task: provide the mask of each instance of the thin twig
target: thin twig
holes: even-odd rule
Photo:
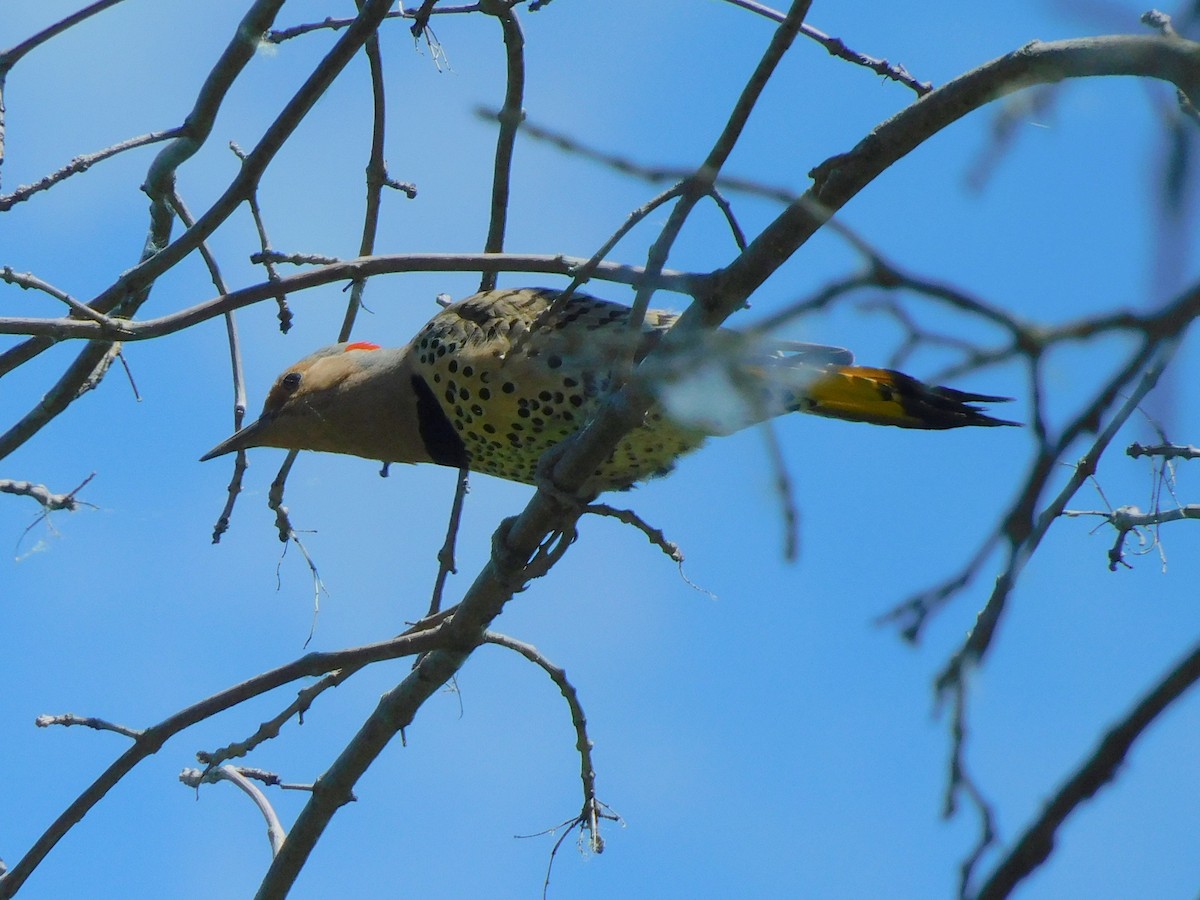
[[[439,567],[427,616],[436,615],[441,609],[444,588],[448,575],[457,574],[455,555],[456,541],[466,496],[469,491],[469,469],[463,468],[458,471],[455,494],[453,500],[445,540],[437,555]]]
[[[513,650],[542,669],[559,689],[569,707],[572,724],[576,733],[576,748],[580,757],[580,774],[583,790],[583,804],[580,815],[573,821],[588,833],[590,850],[598,854],[604,851],[604,842],[599,830],[599,819],[613,817],[605,815],[597,798],[595,781],[596,775],[592,754],[593,744],[587,733],[587,721],[575,688],[568,678],[564,669],[554,664],[531,645],[491,630],[484,632],[483,641]]]
[[[313,684],[306,686],[298,692],[295,700],[274,717],[262,723],[254,733],[244,740],[226,745],[214,751],[197,751],[197,759],[209,769],[221,765],[227,761],[245,756],[262,744],[277,737],[284,725],[294,717],[299,724],[303,724],[304,715],[318,696],[327,690],[338,686],[362,669],[364,665],[349,665],[325,675]]]
[[[61,290],[30,273],[18,273],[8,266],[2,266],[0,270],[0,280],[17,286],[25,290],[35,290],[43,292],[67,305],[78,316],[96,323],[105,328],[117,331],[124,327],[121,323],[95,310]]]
[[[1162,444],[1145,446],[1136,442],[1127,447],[1126,454],[1135,459],[1146,455],[1157,456],[1167,459],[1193,459],[1200,458],[1200,447],[1193,445],[1177,445],[1164,443]]]
[[[0,79],[26,54],[42,44],[92,16],[118,4],[122,0],[98,0],[88,6],[64,18],[14,46],[0,53]]]
[[[241,428],[246,410],[246,395],[235,314],[231,311],[225,314],[227,340],[230,348],[234,390],[234,431]],[[211,538],[213,544],[219,543],[221,537],[228,528],[236,500],[241,491],[244,475],[248,465],[245,453],[240,453],[235,456],[234,470],[227,488],[225,504],[214,526]],[[228,289],[216,260],[206,242],[200,244],[200,252],[208,269],[215,288],[222,295],[227,293]],[[180,196],[173,191],[170,203],[186,227],[194,225],[194,219]]]
[[[758,100],[783,56],[791,46],[811,4],[811,0],[794,0],[788,13],[773,33],[771,41],[742,91],[721,133],[717,138],[703,163],[683,183],[683,192],[647,256],[646,272],[655,278],[664,268],[671,249],[683,226],[699,199],[708,194],[739,139]],[[640,328],[654,291],[653,285],[644,284],[638,287],[629,322],[630,329],[635,331]]]
[[[996,840],[996,828],[994,811],[967,768],[965,758],[967,738],[967,685],[958,681],[948,691],[951,697],[951,752],[947,782],[943,798],[942,814],[945,819],[953,816],[957,809],[957,796],[961,792],[966,794],[979,819],[979,832],[976,842],[959,867],[959,900],[968,900],[967,890],[975,867]]]
[[[966,681],[970,672],[980,665],[991,644],[1020,575],[1055,520],[1063,514],[1066,504],[1084,482],[1094,474],[1098,460],[1141,401],[1154,386],[1180,345],[1180,335],[1160,342],[1147,339],[1127,363],[1101,390],[1084,413],[1065,429],[1055,448],[1042,448],[1022,495],[1032,504],[1040,494],[1047,477],[1047,460],[1058,458],[1072,442],[1065,438],[1074,429],[1082,430],[1088,422],[1095,421],[1143,366],[1149,364],[1124,404],[1113,416],[1077,465],[1066,486],[1035,518],[1031,507],[1020,501],[1004,522],[1003,533],[1009,545],[1007,563],[968,635],[934,681],[937,698],[955,697],[957,718],[952,729],[952,760],[961,760],[965,751],[965,731],[960,720],[964,715]],[[974,791],[974,786],[961,777],[961,770],[952,765],[946,793],[951,796],[959,789]],[[982,851],[978,849],[964,863],[963,884],[967,883]]]
[[[267,42],[276,44],[320,30],[341,30],[350,26],[356,20],[352,18],[336,18],[328,17],[322,21],[295,26],[289,28],[269,31],[264,37]],[[479,11],[478,3],[451,7],[433,8],[429,15],[463,14]],[[413,19],[416,15],[416,11],[402,10],[388,12],[384,17],[385,20],[394,18]]]
[[[768,458],[773,476],[775,492],[778,499],[783,526],[783,559],[789,563],[795,561],[799,554],[799,512],[795,500],[793,483],[786,464],[786,459],[771,420],[765,418],[760,427],[768,452]]]
[[[910,88],[920,97],[934,89],[931,83],[918,81],[901,65],[890,63],[886,60],[873,58],[852,50],[839,38],[833,38],[807,24],[802,24],[801,34],[819,43],[833,56],[867,68],[878,74],[896,81]],[[731,4],[756,13],[777,22],[784,22],[784,15],[779,12],[753,0],[724,0]]]
[[[676,543],[667,539],[663,531],[650,525],[632,510],[616,508],[607,504],[593,503],[583,507],[585,513],[612,518],[632,526],[642,533],[652,545],[656,546],[671,560],[681,565],[684,560],[684,554]]]
[[[354,784],[394,737],[412,721],[417,709],[459,669],[487,626],[524,582],[541,547],[548,559],[564,544],[553,536],[565,533],[577,512],[561,500],[562,493],[581,490],[624,433],[639,425],[652,399],[631,383],[603,404],[589,425],[561,452],[551,473],[559,493],[539,489],[521,516],[506,521],[497,534],[497,545],[486,567],[467,592],[448,628],[457,642],[424,656],[419,667],[382,698],[375,710],[322,778],[261,886],[260,896],[280,896],[290,888],[334,812],[347,802]],[[669,348],[686,341],[688,328],[720,322],[733,313],[759,284],[818,227],[809,208],[788,207],[722,274],[720,286],[694,314],[684,314],[662,341]],[[887,139],[898,122],[905,122],[903,112],[873,134],[870,153],[848,154],[844,166],[828,165],[819,172],[815,198],[826,210],[839,207],[885,166],[892,154],[903,155],[904,145],[888,148]],[[926,125],[914,142],[963,115],[969,108],[995,96],[994,70],[985,93],[974,98],[958,95],[952,109],[944,108],[936,91],[919,104]],[[1038,48],[1027,49],[1012,67],[1029,74],[1029,57],[1038,57]],[[1135,66],[1146,58],[1136,53],[1122,60],[1122,65]],[[1072,74],[1058,59],[1054,77]],[[1154,40],[1154,53],[1162,54],[1164,41]]]
[[[194,769],[186,769],[180,773],[179,780],[186,785],[195,789],[203,783],[213,783],[224,780],[233,784],[250,797],[265,819],[267,826],[267,834],[273,856],[277,855],[286,838],[286,833],[273,807],[265,795],[238,767],[222,766],[204,772]]]
[[[163,141],[178,138],[183,132],[182,126],[162,131],[152,132],[123,141],[93,153],[76,156],[68,164],[30,184],[21,186],[9,194],[0,195],[0,212],[6,212],[17,204],[25,201],[39,192],[45,191],[73,175],[87,171],[95,164],[125,151]]]
[[[40,728],[59,726],[65,727],[80,726],[102,731],[109,731],[137,740],[143,737],[145,732],[95,717],[84,717],[69,713],[57,715],[40,715],[35,720],[35,725]]]
[[[652,165],[637,161],[627,156],[609,152],[588,145],[577,139],[523,117],[520,128],[527,137],[546,142],[569,154],[593,161],[619,172],[652,183],[673,183],[672,194],[677,194],[680,188],[678,183],[688,178],[694,170],[681,167]],[[715,179],[714,186],[723,191],[768,199],[783,203],[789,203],[796,199],[797,193],[789,188],[767,185],[758,181],[722,174]],[[474,113],[481,118],[492,122],[497,116],[499,111],[485,106],[477,106]]]
[[[371,33],[364,45],[364,52],[367,57],[372,95],[372,138],[365,175],[366,181],[366,198],[358,256],[370,256],[374,251],[378,229],[383,187],[388,183],[385,160],[386,118],[385,80],[382,57],[377,33]],[[338,342],[349,341],[358,311],[362,306],[367,279],[357,279],[352,284],[346,310],[338,337]],[[361,13],[362,0],[355,0]]]
[[[500,253],[504,248],[513,157],[516,135],[521,123],[525,81],[524,38],[516,13],[504,0],[482,0],[480,7],[482,11],[497,18],[501,24],[506,55],[506,84],[505,99],[497,117],[500,126],[496,141],[488,233],[485,241],[484,253]],[[485,272],[481,279],[479,291],[486,291],[496,289],[496,272]],[[432,7],[433,0],[426,0],[421,9]]]
[[[408,272],[464,272],[493,271],[571,275],[587,260],[558,254],[389,254],[332,263],[284,277],[277,282],[265,282],[243,288],[162,317],[117,323],[112,331],[98,323],[72,318],[50,319],[0,316],[0,334],[34,335],[50,344],[67,339],[98,341],[117,338],[127,341],[144,340],[178,332],[220,315],[276,296],[281,291],[291,293],[331,283],[375,275]],[[659,289],[694,295],[700,293],[711,277],[666,270],[651,278],[641,267],[605,261],[593,267],[592,278],[628,285],[653,284]],[[32,357],[19,346],[0,354],[0,378]],[[4,456],[5,441],[0,437],[0,456]]]
[[[305,648],[314,636],[320,609],[320,598],[322,593],[328,593],[313,559],[290,520],[290,513],[284,502],[286,482],[299,451],[291,450],[287,455],[271,484],[268,494],[268,506],[275,514],[275,522],[279,539],[284,545],[276,571],[277,583],[280,577],[279,573],[289,544],[295,545],[308,566],[313,583],[313,613],[309,633],[304,643]],[[243,456],[246,451],[240,450],[237,455]]]
[[[82,502],[77,499],[77,493],[94,478],[97,473],[93,472],[71,491],[57,495],[44,485],[18,480],[0,479],[0,493],[31,497],[41,505],[46,512],[60,510],[75,511]]]
[[[651,544],[659,548],[666,556],[677,564],[680,577],[689,587],[714,599],[716,595],[711,591],[693,582],[684,569],[685,556],[678,544],[666,538],[665,533],[660,529],[652,526],[632,510],[618,508],[602,503],[591,503],[583,507],[583,513],[613,518],[635,528],[643,534]]]
[[[421,5],[413,15],[414,23],[410,26],[410,30],[414,38],[419,38],[428,26],[428,20],[433,11],[438,0],[421,0]]]
[[[249,258],[251,263],[267,265],[277,264],[304,265],[316,265],[323,266],[339,264],[344,262],[341,258],[319,254],[283,253],[264,247],[263,251],[252,254]]]
[[[248,194],[247,203],[259,237],[261,252],[251,255],[251,262],[263,265],[267,273],[268,281],[278,287],[281,278],[275,265],[276,262],[260,205],[258,201],[258,190],[255,186]],[[293,317],[288,304],[286,291],[280,289],[274,294],[278,309],[277,316],[281,333],[285,334],[290,331]],[[236,340],[236,325],[230,334],[231,354],[233,360],[235,392],[240,394],[244,408],[244,386],[239,388],[242,363]],[[246,161],[246,154],[236,142],[230,142],[230,149],[244,165]]]
[[[570,299],[580,287],[589,281],[607,256],[630,231],[656,209],[680,195],[681,185],[676,185],[652,199],[631,213],[622,224],[589,259],[573,271],[570,283],[561,291],[539,316],[533,326],[517,338],[513,345],[512,352],[519,352],[526,340],[539,332],[540,328],[554,320],[565,308]]]
[[[1190,504],[1172,509],[1144,512],[1136,506],[1129,505],[1121,506],[1109,511],[1063,510],[1062,515],[1066,517],[1096,516],[1103,518],[1117,530],[1117,536],[1114,545],[1108,552],[1110,570],[1115,572],[1120,565],[1128,566],[1124,559],[1124,544],[1129,533],[1140,528],[1156,527],[1169,522],[1192,519],[1200,519],[1200,504]]]

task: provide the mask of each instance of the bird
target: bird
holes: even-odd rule
[[[591,494],[624,489],[670,471],[679,457],[700,447],[707,440],[792,411],[916,430],[1015,425],[975,406],[1010,399],[930,385],[892,369],[855,366],[851,352],[837,347],[751,337],[726,329],[708,332],[682,352],[650,354],[679,316],[666,310],[648,309],[638,329],[631,328],[631,307],[579,293],[554,306],[561,292],[551,288],[487,290],[445,306],[404,347],[388,348],[366,341],[341,342],[315,351],[286,369],[269,390],[260,416],[206,453],[201,461],[256,447],[341,453],[390,463],[433,463],[529,484],[539,484],[539,459],[548,450],[587,425],[608,393],[630,378],[639,378],[654,400],[642,423],[627,434],[586,485]]]

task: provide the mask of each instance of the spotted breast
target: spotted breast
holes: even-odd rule
[[[630,307],[588,296],[574,295],[559,313],[542,321],[559,290],[529,288],[479,294],[450,305],[419,331],[410,348],[415,372],[424,379],[462,444],[471,470],[521,482],[533,482],[540,455],[588,422],[622,364],[644,355],[676,318],[673,313],[651,309],[638,335],[629,330]],[[597,474],[598,480],[614,487],[625,487],[638,480],[669,471],[676,458],[703,443],[703,433],[667,421],[659,410],[651,412],[644,426],[627,436]]]

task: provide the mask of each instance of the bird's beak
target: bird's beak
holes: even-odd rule
[[[220,443],[200,458],[201,462],[206,461],[224,455],[257,446],[261,446],[260,439],[264,431],[269,419],[261,417],[252,423],[244,427],[228,438]]]

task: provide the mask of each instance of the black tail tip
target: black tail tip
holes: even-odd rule
[[[931,393],[948,403],[943,411],[950,414],[941,427],[949,428],[963,426],[997,427],[1001,426],[1022,427],[1024,423],[994,417],[973,404],[987,404],[1011,402],[1015,398],[975,393],[942,386],[932,389]]]

